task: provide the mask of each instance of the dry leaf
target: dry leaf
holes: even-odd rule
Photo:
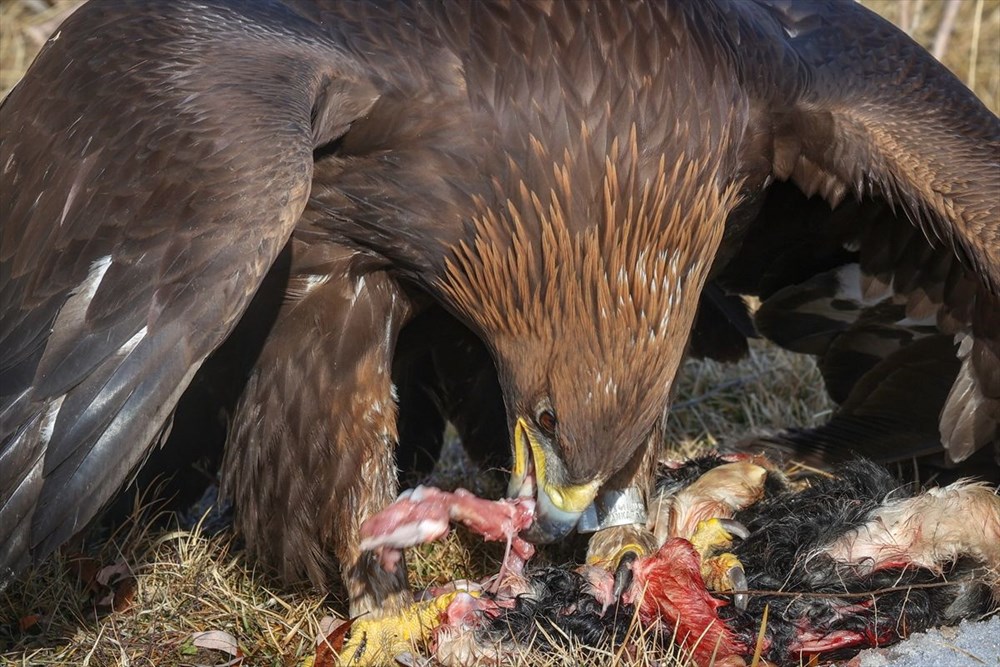
[[[345,622],[345,619],[331,616],[324,616],[319,622],[318,632],[316,638],[316,643],[318,647],[327,637],[332,632]]]
[[[344,644],[344,639],[354,621],[327,616],[319,622],[319,631],[316,642],[317,646],[315,660],[312,667],[334,667],[338,664],[337,657]]]
[[[216,630],[201,632],[194,633],[191,638],[192,645],[202,648],[221,651],[233,656],[239,655],[239,648],[237,640],[228,632]]]
[[[214,667],[233,667],[242,663],[244,657],[235,637],[228,632],[216,630],[193,633],[190,640],[191,644],[197,648],[219,651],[228,654],[232,659]]]
[[[128,564],[124,561],[102,567],[100,561],[80,555],[67,557],[65,568],[68,574],[75,577],[88,596],[95,608],[95,614],[99,617],[109,612],[120,612],[131,608],[137,589],[137,583]]]
[[[69,556],[65,562],[65,567],[68,574],[74,577],[85,589],[89,591],[95,588],[97,574],[100,569],[100,564],[96,559],[87,557],[81,556]]]
[[[132,607],[137,589],[137,583],[135,577],[128,577],[116,583],[114,587],[114,592],[111,607],[114,612],[124,612]]]
[[[37,626],[42,617],[40,614],[30,614],[20,618],[18,621],[18,630],[22,633],[33,630],[37,630]]]
[[[131,576],[131,571],[128,565],[123,561],[119,561],[118,563],[101,568],[96,574],[95,579],[97,583],[103,586],[111,586],[116,579]]]

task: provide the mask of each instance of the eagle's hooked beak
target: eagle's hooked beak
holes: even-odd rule
[[[550,477],[552,453],[544,449],[524,419],[517,419],[514,431],[514,463],[508,491],[509,497],[536,497],[536,512],[534,524],[521,535],[532,543],[551,543],[567,535],[575,528],[582,514],[593,502],[601,481],[597,479],[584,484],[562,486],[554,483]]]

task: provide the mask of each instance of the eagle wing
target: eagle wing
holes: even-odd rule
[[[719,282],[736,291],[760,295],[764,301],[755,318],[759,331],[788,348],[818,355],[827,386],[842,407],[828,424],[795,440],[828,450],[869,449],[868,454],[889,460],[905,459],[945,445],[952,461],[960,461],[996,439],[1000,406],[1000,194],[1000,120],[932,56],[889,23],[853,2],[790,3],[783,0],[756,0],[755,19],[741,28],[757,32],[740,64],[742,80],[758,106],[757,138],[763,137],[767,176],[781,182],[771,185],[760,211]],[[956,334],[968,340],[957,350],[948,343]],[[947,343],[923,340],[931,336],[941,336]]]
[[[885,20],[853,2],[790,3],[785,0],[757,0],[780,25],[786,54],[780,70],[774,70],[775,63],[748,62],[746,77],[754,78],[755,67],[769,67],[767,79],[780,82],[770,90],[789,95],[789,105],[775,104],[773,170],[776,177],[793,181],[808,195],[819,194],[835,206],[849,194],[859,197],[874,192],[906,212],[931,239],[946,245],[985,282],[994,294],[1000,293],[1000,135],[1000,121],[959,80],[925,50]]]
[[[90,3],[75,13],[51,39],[25,77],[0,106],[0,175],[2,232],[0,306],[0,371],[3,377],[0,408],[0,582],[34,556],[46,554],[86,525],[167,429],[174,405],[204,358],[227,337],[297,222],[310,194],[314,148],[338,137],[377,100],[377,92],[341,50],[304,18],[272,3],[161,3],[131,12],[127,6]]]

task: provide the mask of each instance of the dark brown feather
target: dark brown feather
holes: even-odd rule
[[[300,216],[309,188],[314,135],[333,137],[375,100],[373,89],[337,71],[337,53],[317,40],[317,33],[285,11],[267,7],[247,15],[270,40],[273,55],[286,57],[287,71],[275,71],[244,38],[233,8],[216,6],[194,15],[186,5],[92,4],[75,13],[48,43],[23,81],[6,97],[0,110],[0,162],[2,166],[2,286],[3,460],[0,563],[6,568],[23,565],[31,554],[47,553],[85,525],[156,441],[179,397],[206,355],[226,337]],[[340,94],[320,98],[322,77],[338,77]],[[253,90],[267,90],[288,100],[279,108]],[[237,104],[247,122],[228,122],[225,113]],[[322,110],[326,126],[310,126],[310,111]]]

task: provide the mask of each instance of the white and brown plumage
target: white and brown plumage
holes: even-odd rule
[[[859,215],[847,244],[865,257],[880,225],[923,230],[908,241],[951,261],[947,281],[965,287],[943,293],[949,333],[967,336],[955,391],[942,414],[969,413],[974,429],[945,427],[944,443],[958,459],[995,436],[998,403],[996,307],[1000,278],[998,209],[1000,124],[956,79],[900,32],[853,3],[715,2],[301,2],[212,2],[94,2],[64,23],[0,110],[2,386],[0,472],[1,576],[51,551],[89,521],[155,444],[167,438],[174,409],[187,391],[215,397],[232,411],[224,473],[249,549],[290,577],[305,575],[323,585],[338,568],[347,579],[354,613],[405,598],[402,579],[382,575],[357,549],[358,524],[395,496],[395,442],[409,432],[440,442],[440,418],[449,418],[493,457],[514,438],[512,493],[538,496],[535,540],[556,539],[570,530],[598,492],[635,486],[646,493],[671,385],[694,326],[693,348],[724,355],[740,345],[745,316],[719,288],[762,294],[761,273],[740,268],[769,258],[754,242],[798,220],[762,203],[783,179],[838,206],[895,204],[874,221]],[[818,269],[806,262],[771,291],[809,279]],[[901,250],[888,254],[879,270],[909,266]],[[441,417],[424,417],[407,406],[431,403]],[[801,254],[823,241],[803,235]],[[174,429],[193,432],[179,412]]]

